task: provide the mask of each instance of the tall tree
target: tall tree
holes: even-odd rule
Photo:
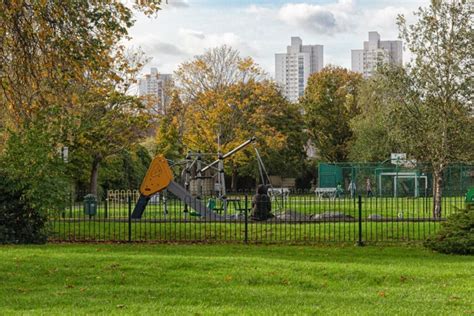
[[[129,73],[133,65],[120,62],[125,60],[121,43],[127,36],[127,29],[133,25],[132,8],[119,1],[106,0],[98,1],[81,1],[65,0],[59,5],[49,1],[22,0],[0,2],[0,100],[2,100],[3,123],[10,132],[16,134],[21,141],[32,127],[48,136],[48,153],[38,152],[49,157],[55,157],[56,148],[65,143],[79,143],[87,138],[87,134],[79,135],[82,126],[94,122],[109,124],[96,117],[90,117],[90,122],[82,121],[88,111],[99,113],[98,107],[116,108],[125,104],[129,105],[136,103],[122,92],[113,90],[127,79],[122,77],[121,69]],[[136,1],[136,8],[148,14],[152,14],[158,11],[161,0]],[[25,165],[31,164],[44,160],[25,154]],[[112,135],[110,133],[97,142],[102,143]],[[0,139],[8,140],[4,133]],[[120,113],[135,113],[125,110]],[[36,173],[29,177],[37,177]],[[5,157],[12,157],[6,153]]]
[[[149,108],[138,98],[129,94],[129,90],[147,60],[141,51],[124,50],[120,45],[115,53],[114,64],[115,78],[89,81],[84,87],[84,92],[79,99],[80,107],[77,118],[80,123],[73,136],[73,147],[89,155],[91,162],[89,191],[97,196],[99,171],[100,163],[109,157],[131,149],[135,145],[146,135],[151,120]]]
[[[185,121],[185,116],[184,105],[180,98],[177,90],[175,89],[172,93],[170,102],[167,108],[165,115],[159,118],[159,126],[157,130],[155,145],[153,149],[155,153],[163,155],[172,160],[178,159],[184,156],[183,139],[183,133],[186,122]]]
[[[358,98],[359,114],[350,119],[350,126],[353,133],[353,137],[350,143],[350,150],[349,159],[353,161],[372,162],[387,160],[391,152],[398,152],[401,150],[400,146],[394,139],[390,137],[390,105],[396,97],[400,91],[393,87],[385,74],[389,69],[385,68],[379,68],[379,72],[361,82],[359,86]]]
[[[269,155],[270,152],[277,153],[282,157],[301,162],[304,158],[304,136],[302,132],[302,121],[299,109],[295,106],[290,106],[283,97],[274,83],[264,79],[264,72],[249,58],[241,58],[238,52],[228,47],[219,47],[211,50],[189,62],[182,64],[178,70],[177,84],[182,100],[180,111],[176,111],[174,120],[163,121],[169,128],[159,134],[163,139],[177,132],[182,143],[181,147],[206,152],[228,151],[251,137],[256,136],[265,161],[272,165],[272,172],[279,173],[290,172],[298,167],[289,168]],[[255,157],[253,149],[249,148],[228,159],[227,165],[232,177],[232,188],[236,188],[237,175],[255,175],[256,168]]]
[[[192,60],[181,64],[176,72],[177,83],[181,88],[181,96],[186,101],[194,98],[199,94],[208,91],[217,91],[234,84],[254,80],[259,80],[265,75],[261,68],[258,67],[250,57],[242,58],[238,51],[227,45],[224,45],[207,50],[204,54],[197,56]]]
[[[432,0],[430,5],[415,12],[418,21],[409,26],[403,14],[397,18],[401,37],[414,57],[407,67],[406,71],[399,71],[396,76],[392,76],[392,85],[401,87],[397,103],[390,113],[393,119],[393,137],[402,143],[409,153],[420,160],[431,163],[434,177],[434,195],[433,216],[437,217],[441,216],[443,173],[448,164],[455,161],[472,159],[474,155],[474,120],[473,97],[474,25],[474,5],[472,1],[458,0],[445,1]]]
[[[127,29],[133,25],[132,10],[120,1],[103,0],[99,1],[81,1],[65,0],[59,5],[46,1],[21,0],[23,1],[3,1],[0,5],[0,89],[2,104],[10,122],[9,127],[16,130],[35,119],[35,115],[42,110],[54,107],[62,109],[55,115],[61,119],[68,116],[67,111],[75,107],[77,95],[76,84],[93,78],[97,75],[115,77],[117,72],[113,70],[115,56],[111,53],[119,42],[127,36]],[[139,1],[136,7],[150,14],[158,10],[161,0]]]
[[[349,142],[352,136],[352,131],[350,127],[350,122],[351,118],[358,114],[357,96],[358,94],[358,85],[362,79],[360,74],[355,73],[339,67],[329,66],[323,69],[319,72],[312,74],[309,79],[304,95],[300,101],[305,112],[305,116],[306,127],[311,141],[315,146],[318,154],[323,160],[337,162],[347,160],[349,153]]]
[[[250,82],[233,85],[226,88],[221,91],[209,91],[198,96],[196,100],[187,106],[185,119],[186,125],[183,135],[183,143],[189,148],[206,152],[227,152],[249,138],[255,136],[263,158],[269,165],[270,173],[281,174],[295,170],[294,166],[282,164],[282,161],[290,160],[302,162],[304,155],[304,136],[302,132],[302,121],[299,109],[295,106],[290,106],[278,90],[274,83],[267,81],[262,82]],[[255,176],[256,166],[255,154],[251,147],[228,159],[227,165],[232,176],[232,185],[235,190],[237,174]],[[280,159],[276,159],[275,153],[278,153]]]
[[[71,147],[73,149],[72,154],[80,154],[90,156],[90,182],[89,191],[93,194],[97,195],[99,170],[101,162],[109,157],[130,149],[134,145],[145,135],[149,122],[149,116],[145,108],[137,98],[123,95],[112,90],[107,96],[102,95],[98,101],[86,100],[80,115],[80,123]],[[94,94],[90,97],[94,98]]]

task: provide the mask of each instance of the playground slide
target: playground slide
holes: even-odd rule
[[[141,218],[152,195],[167,189],[187,205],[198,213],[203,217],[209,220],[221,220],[222,217],[206,207],[201,200],[197,199],[189,194],[187,190],[175,182],[173,180],[173,175],[166,159],[162,156],[156,156],[153,160],[140,187],[140,196],[131,215],[131,219],[139,219]]]

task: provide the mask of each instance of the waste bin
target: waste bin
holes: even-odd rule
[[[97,198],[96,196],[92,194],[89,194],[84,197],[84,214],[87,215],[92,216],[96,215],[97,211]]]
[[[474,211],[474,187],[473,187],[469,189],[466,194],[465,205],[467,210],[473,209]]]

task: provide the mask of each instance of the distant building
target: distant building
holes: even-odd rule
[[[378,65],[383,64],[403,65],[402,54],[402,41],[398,40],[390,41],[381,41],[378,32],[369,32],[369,41],[364,41],[363,45],[363,49],[355,49],[351,51],[352,67],[352,71],[362,73],[364,77],[370,77],[376,70]]]
[[[171,82],[172,78],[172,74],[159,74],[156,68],[151,68],[151,72],[143,77],[139,79],[138,88],[139,96],[149,96],[153,97],[152,102],[155,102],[152,106],[153,111],[159,114],[164,114],[166,109],[165,108],[170,96],[167,93],[167,85]]]
[[[302,45],[302,40],[298,37],[291,37],[291,45],[287,47],[287,53],[275,53],[275,78],[277,83],[281,86],[284,95],[290,102],[297,102],[299,98],[303,95],[306,87],[308,78],[312,73],[320,71],[323,67],[323,45]]]

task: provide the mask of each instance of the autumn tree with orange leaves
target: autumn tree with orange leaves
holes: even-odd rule
[[[242,58],[237,51],[229,47],[223,46],[208,51],[203,55],[181,65],[177,73],[177,84],[180,97],[179,110],[175,112],[175,119],[166,119],[162,124],[168,124],[169,128],[161,128],[157,136],[159,145],[165,139],[169,140],[170,133],[175,133],[175,142],[180,143],[183,150],[189,149],[212,153],[227,152],[253,136],[257,137],[257,145],[270,173],[294,177],[301,169],[305,156],[304,146],[305,138],[302,128],[303,124],[301,113],[297,106],[286,101],[275,84],[266,78],[266,74],[262,70],[251,58]],[[236,189],[237,175],[257,176],[258,169],[253,148],[249,147],[227,160],[228,171],[232,176],[232,188]]]
[[[64,168],[59,160],[58,149],[67,144],[73,149],[82,148],[88,154],[100,153],[102,159],[110,152],[106,150],[137,142],[135,127],[131,123],[135,121],[139,101],[125,93],[126,85],[130,78],[128,74],[134,75],[140,66],[129,63],[123,43],[128,36],[128,30],[133,24],[133,9],[120,1],[80,1],[64,0],[58,5],[48,1],[23,0],[19,1],[3,1],[0,5],[0,100],[1,104],[0,127],[0,166],[22,189],[26,187],[33,199],[56,194],[67,187]],[[135,8],[149,15],[155,14],[160,8],[161,0],[134,3]],[[96,193],[93,171],[90,190]]]

